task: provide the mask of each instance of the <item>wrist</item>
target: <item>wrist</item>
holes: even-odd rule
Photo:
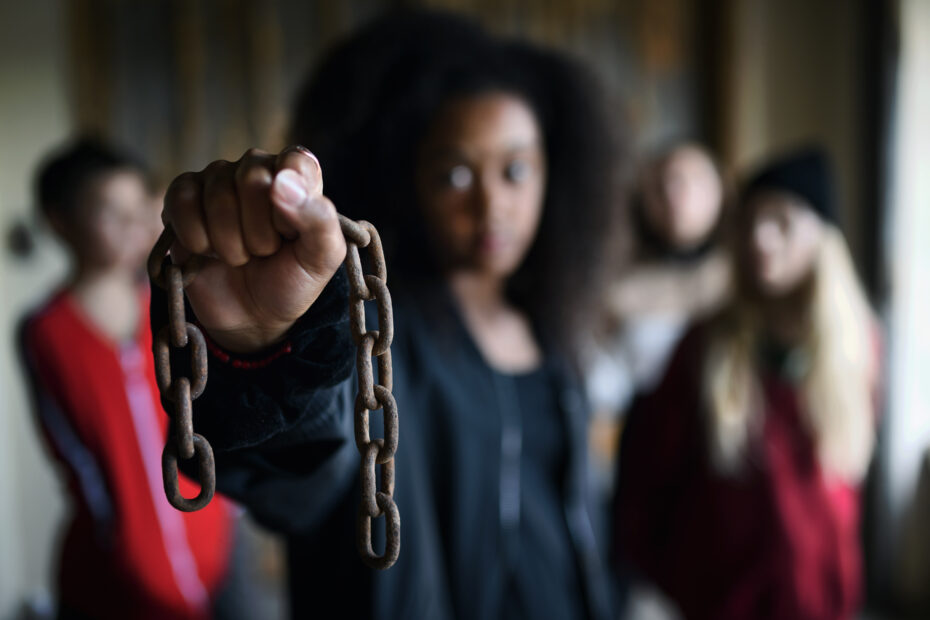
[[[217,343],[208,335],[204,334],[205,341],[210,354],[221,362],[238,369],[254,370],[263,368],[269,365],[277,359],[291,353],[293,349],[292,343],[286,339],[273,346],[266,347],[260,351],[249,354],[241,353],[235,353],[225,349]]]
[[[263,352],[280,346],[285,342],[288,329],[294,324],[290,323],[286,325],[266,326],[261,329],[243,329],[217,330],[206,328],[206,334],[217,347],[228,353],[238,355],[251,355]]]

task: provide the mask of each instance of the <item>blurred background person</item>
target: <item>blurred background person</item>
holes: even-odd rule
[[[665,377],[653,392],[635,403],[623,435],[616,506],[619,554],[667,594],[688,618],[844,619],[853,617],[863,599],[859,534],[859,487],[870,463],[876,420],[879,351],[876,323],[856,275],[843,237],[836,226],[833,183],[827,158],[819,148],[791,152],[758,172],[742,189],[735,236],[735,295],[719,316],[692,329],[678,348]]]
[[[591,429],[592,453],[597,463],[600,485],[606,493],[611,490],[617,441],[621,426],[621,418],[635,394],[651,390],[661,378],[668,359],[689,324],[719,308],[729,290],[729,259],[720,242],[725,209],[726,190],[723,175],[711,154],[702,146],[688,142],[678,142],[657,153],[643,165],[631,202],[631,227],[625,234],[631,238],[632,261],[619,270],[620,276],[605,288],[606,324],[593,347],[586,383],[595,413]]]
[[[159,403],[148,326],[148,284],[142,268],[159,230],[158,210],[143,166],[114,148],[92,139],[79,139],[60,148],[45,161],[37,176],[38,203],[48,223],[73,254],[75,270],[62,289],[26,320],[22,334],[22,352],[33,385],[36,414],[49,447],[64,471],[72,512],[61,544],[58,562],[58,615],[65,618],[206,618],[214,616],[214,603],[226,576],[232,542],[231,506],[219,497],[202,512],[184,513],[174,510],[165,499],[159,465],[168,425]],[[197,485],[184,478],[180,486],[188,493],[196,493]]]

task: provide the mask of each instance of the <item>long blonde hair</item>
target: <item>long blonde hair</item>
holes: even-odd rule
[[[876,377],[872,335],[873,315],[855,272],[848,248],[840,232],[833,225],[825,224],[821,248],[814,268],[807,335],[802,345],[808,361],[801,382],[802,411],[807,429],[816,446],[820,462],[826,472],[852,482],[862,480],[870,461],[874,439],[873,389]],[[704,381],[710,452],[715,466],[720,473],[738,473],[746,457],[752,437],[761,431],[762,394],[755,359],[761,328],[755,304],[737,283],[737,294],[731,306],[713,331],[708,345]]]

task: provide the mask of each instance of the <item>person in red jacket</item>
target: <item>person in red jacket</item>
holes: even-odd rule
[[[688,619],[747,619],[836,620],[854,617],[861,595],[858,486],[868,467],[873,447],[878,350],[874,318],[856,276],[846,245],[835,223],[828,161],[822,151],[807,148],[776,161],[755,175],[742,192],[735,242],[735,298],[719,316],[693,327],[683,340],[658,388],[635,403],[623,435],[615,512],[617,557],[640,576],[658,586]]]
[[[227,571],[232,541],[231,504],[220,499],[197,513],[182,513],[169,506],[162,487],[160,464],[169,421],[161,409],[150,352],[148,283],[140,277],[146,256],[159,230],[157,212],[142,166],[106,145],[86,139],[68,145],[45,164],[38,176],[38,201],[49,223],[73,253],[76,268],[67,285],[26,321],[21,334],[23,355],[34,389],[36,409],[42,432],[65,474],[72,508],[60,551],[58,575],[60,618],[205,618],[213,616],[213,602]],[[198,492],[194,482],[183,478],[180,489],[188,496]]]

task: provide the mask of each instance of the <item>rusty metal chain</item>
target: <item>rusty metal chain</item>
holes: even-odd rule
[[[387,272],[380,238],[374,226],[364,221],[356,222],[340,215],[339,222],[347,244],[346,267],[350,288],[349,304],[351,333],[357,348],[356,360],[358,388],[354,409],[355,439],[361,458],[360,472],[361,494],[357,522],[357,547],[362,560],[374,569],[387,569],[398,559],[400,547],[400,515],[393,498],[395,482],[394,458],[398,443],[398,409],[392,393],[392,368],[390,346],[393,339],[393,313],[390,295],[386,284]],[[165,258],[174,240],[174,232],[167,226],[149,256],[148,272],[152,281],[168,292],[169,322],[155,337],[156,378],[163,404],[172,406],[175,413],[174,436],[168,438],[163,454],[162,464],[165,493],[172,506],[183,511],[200,510],[212,499],[215,489],[215,467],[212,448],[205,438],[193,432],[192,401],[202,394],[207,382],[207,354],[204,336],[198,327],[185,319],[184,288],[194,280],[203,258],[195,255],[182,266],[165,263]],[[178,458],[188,459],[195,456],[197,460],[201,492],[193,499],[183,498],[178,487]],[[189,347],[191,377],[176,374],[171,365],[171,350]],[[386,545],[384,553],[378,556],[372,545],[372,520],[385,516]],[[370,411],[383,409],[384,438],[372,439],[370,435]],[[379,330],[366,331],[365,301],[375,301]],[[374,273],[364,274],[359,248],[367,248]],[[377,358],[378,384],[374,380],[372,357]],[[381,480],[378,486],[376,466],[381,466]]]
[[[357,347],[357,370],[358,388],[355,404],[355,441],[361,457],[360,477],[361,493],[356,532],[358,550],[364,562],[373,568],[387,569],[397,560],[400,548],[400,516],[393,498],[394,486],[394,458],[398,443],[398,409],[392,393],[393,378],[390,347],[393,337],[393,313],[390,295],[386,283],[387,273],[380,236],[374,226],[365,221],[355,222],[340,215],[340,224],[347,243],[346,268],[350,287],[349,308],[351,333]],[[372,519],[385,516],[386,542],[384,554],[378,557],[372,547]],[[370,411],[383,409],[384,439],[372,439],[369,430]],[[365,301],[375,301],[379,330],[366,331]],[[364,274],[358,248],[367,248],[374,274]],[[374,382],[372,356],[377,358],[379,384]],[[376,465],[381,465],[381,485],[376,484]]]
[[[163,482],[167,499],[176,509],[187,512],[199,510],[208,504],[215,492],[215,466],[212,448],[205,438],[193,432],[192,401],[201,395],[207,383],[207,349],[204,337],[199,328],[185,319],[184,288],[192,282],[202,261],[201,257],[193,256],[185,265],[165,264],[164,260],[174,240],[174,232],[167,226],[149,256],[147,267],[150,279],[168,293],[168,322],[155,337],[154,345],[156,380],[164,407],[172,406],[175,413],[173,437],[168,438],[162,456]],[[191,500],[180,493],[178,477],[178,458],[188,459],[197,456],[201,492]],[[171,366],[171,350],[189,347],[191,377],[181,375]]]

